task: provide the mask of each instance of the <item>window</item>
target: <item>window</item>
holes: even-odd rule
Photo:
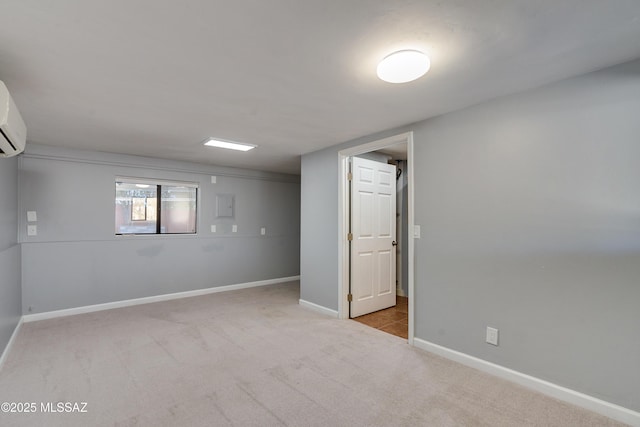
[[[115,231],[116,235],[131,234],[196,234],[197,193],[197,183],[176,183],[142,180],[130,178],[117,178],[115,185]]]

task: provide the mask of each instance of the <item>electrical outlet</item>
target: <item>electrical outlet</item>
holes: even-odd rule
[[[265,235],[266,233],[266,227],[262,227],[261,230],[261,235]]]
[[[35,211],[27,211],[27,221],[30,222],[37,222],[37,212]]]
[[[490,327],[487,327],[486,332],[486,342],[493,345],[498,346],[498,341],[499,333],[498,329]]]
[[[211,225],[211,233],[216,233],[216,227],[217,229],[216,225]]]
[[[27,236],[36,236],[37,234],[37,225],[28,225],[27,228]]]
[[[234,224],[232,227],[232,232],[235,233],[236,233],[238,229],[237,225]]]
[[[216,184],[217,182],[217,177],[215,176],[211,176],[211,182],[212,184]]]

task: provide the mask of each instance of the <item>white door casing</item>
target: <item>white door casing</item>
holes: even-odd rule
[[[396,249],[394,245],[396,240],[396,166],[357,157],[354,157],[352,163],[351,195],[352,199],[351,214],[351,231],[353,236],[351,243],[351,288],[352,300],[350,304],[350,317],[356,317],[396,305]]]

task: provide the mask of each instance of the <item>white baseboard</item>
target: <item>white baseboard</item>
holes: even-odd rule
[[[640,413],[552,383],[478,358],[418,338],[414,338],[413,342],[416,347],[479,370],[518,384],[544,394],[622,422],[635,426],[640,426]]]
[[[0,370],[1,370],[6,360],[14,342],[16,337],[17,337],[19,330],[23,322],[23,317],[22,315],[12,334],[5,348],[0,357]]]
[[[301,299],[299,301],[299,305],[310,309],[319,313],[327,315],[336,318],[338,318],[338,311],[332,309]]]
[[[288,277],[280,278],[237,284],[194,290],[133,299],[66,309],[25,315],[23,317],[23,322],[31,322],[55,318],[106,310],[131,306],[184,298],[204,295],[214,293],[243,289],[299,280],[300,275]]]
[[[406,295],[401,287],[398,287],[396,290],[396,295],[401,297],[405,297],[408,295]]]

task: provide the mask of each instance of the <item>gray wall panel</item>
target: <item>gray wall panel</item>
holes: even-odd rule
[[[300,266],[301,276],[301,299],[335,310],[338,308],[337,291],[338,267],[337,252],[337,238],[338,228],[337,224],[338,206],[337,193],[338,189],[337,178],[338,170],[336,150],[330,149],[302,156],[301,173],[301,262]]]
[[[297,236],[262,238],[243,237],[213,238],[132,238],[121,241],[88,241],[23,244],[24,272],[24,313],[28,314],[165,294],[298,275],[297,258],[294,253],[300,251]]]
[[[18,207],[18,157],[11,158],[0,158],[0,355],[3,352],[20,319],[21,313],[21,277],[20,246],[17,241],[17,235],[18,221],[17,217]]]
[[[640,407],[640,370],[636,369],[640,354],[640,189],[640,143],[640,61],[635,61],[480,105],[360,140],[366,142],[410,130],[415,134],[415,223],[422,226],[422,238],[416,241],[415,336],[638,411]],[[315,269],[328,278],[337,276],[336,245],[337,214],[331,216],[313,232],[331,237],[316,247],[305,241],[308,235],[306,215],[316,200],[302,197],[302,266],[315,259]],[[303,157],[303,165],[313,163],[313,168],[302,168],[302,192],[310,188],[321,194],[337,187],[337,180],[326,176],[337,162],[337,151],[360,142],[352,142]],[[326,304],[329,295],[337,296],[337,281],[317,283],[303,268],[302,283],[310,287],[303,290],[313,303]],[[486,325],[500,328],[500,347],[484,343]],[[332,251],[329,261],[314,255]]]
[[[422,239],[417,241],[416,335],[429,341],[545,379],[639,411],[640,407],[640,371],[636,368],[640,355],[640,310],[636,307],[640,297],[640,173],[637,162],[640,157],[640,120],[640,61],[572,79],[415,125],[416,149],[416,223],[422,225]],[[483,342],[486,325],[500,328],[501,345],[497,348]]]
[[[0,158],[0,251],[6,250],[17,244],[17,215],[18,209],[17,205],[18,201],[18,157],[11,158]]]
[[[212,167],[157,159],[152,163],[150,159],[66,150],[55,150],[50,147],[32,145],[21,165],[21,201],[23,210],[36,210],[38,214],[38,236],[27,237],[20,226],[23,243],[23,311],[28,314],[190,290],[299,275],[300,186],[298,177]],[[168,236],[115,236],[114,201],[116,176],[139,177],[165,180],[198,182],[199,188],[198,235]],[[215,218],[215,197],[217,193],[234,194],[236,203],[235,218]],[[232,224],[238,224],[238,233],[231,233]],[[266,227],[266,236],[260,235],[260,227]],[[211,175],[218,177],[216,184],[211,183]],[[216,225],[217,233],[211,233],[211,225]]]
[[[21,290],[20,283],[21,279],[20,264],[20,245],[15,245],[9,249],[0,252],[0,275],[1,279],[0,288],[0,355],[3,352],[21,317]]]

